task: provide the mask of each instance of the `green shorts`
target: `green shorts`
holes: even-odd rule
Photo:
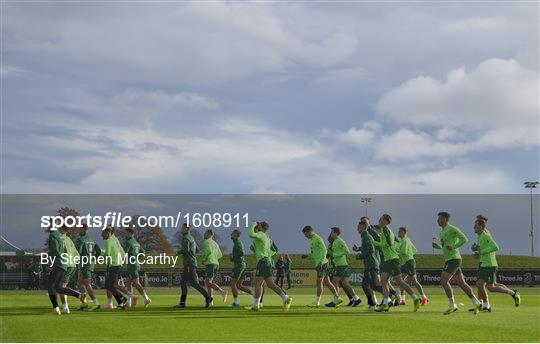
[[[66,272],[62,281],[62,283],[64,283],[69,284],[75,275],[76,273],[76,267],[66,267]]]
[[[483,279],[486,283],[491,284],[495,283],[497,279],[497,267],[492,266],[494,267],[479,267],[478,274],[478,279]]]
[[[408,276],[412,276],[416,275],[416,263],[414,259],[411,259],[407,261],[400,267],[402,273],[408,275]]]
[[[139,275],[140,269],[140,267],[136,265],[128,265],[126,270],[127,270],[128,277],[131,279],[134,279],[139,278],[140,274]]]
[[[205,267],[205,278],[214,278],[217,274],[219,270],[219,265],[215,264],[207,264]]]
[[[461,259],[452,259],[447,261],[446,260],[443,270],[445,272],[453,275],[456,274],[462,274],[461,267]]]
[[[93,271],[93,270],[84,267],[79,269],[79,274],[82,279],[90,279],[92,277]]]
[[[334,269],[334,277],[343,278],[347,277],[348,278],[350,276],[350,272],[349,267],[345,265],[346,266],[336,266]]]
[[[392,276],[397,276],[401,274],[399,259],[390,259],[392,260],[385,261],[382,263],[381,270],[382,273],[387,273],[391,275]]]
[[[317,278],[324,278],[329,276],[329,268],[328,263],[321,263],[316,266],[317,276]]]
[[[257,263],[255,275],[257,277],[262,277],[266,278],[272,276],[272,266],[269,258],[267,257],[262,257],[264,258],[260,259]]]
[[[246,265],[244,264],[235,264],[232,271],[232,278],[235,279],[240,279],[244,277],[246,269]]]

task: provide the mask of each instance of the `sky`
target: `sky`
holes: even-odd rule
[[[538,2],[413,3],[335,2],[306,3],[176,2],[149,3],[101,2],[2,2],[2,102],[1,193],[48,194],[122,193],[126,194],[251,193],[394,194],[524,194],[523,181],[539,179]]]

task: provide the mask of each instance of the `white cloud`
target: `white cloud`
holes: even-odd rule
[[[538,73],[521,67],[515,60],[490,59],[483,62],[474,70],[468,73],[462,67],[449,72],[445,81],[441,82],[431,77],[423,76],[412,79],[383,95],[378,104],[379,118],[387,121],[398,122],[402,127],[393,132],[383,133],[376,127],[371,129],[366,126],[360,129],[352,128],[337,135],[341,141],[363,149],[370,148],[374,158],[378,160],[400,161],[427,158],[449,159],[497,149],[516,149],[539,146],[540,142],[538,131]]]
[[[218,102],[198,93],[185,92],[177,93],[167,93],[161,90],[149,91],[145,91],[133,89],[129,89],[115,97],[114,101],[123,105],[140,105],[166,107],[179,107],[191,109],[195,109],[214,110],[219,108]]]
[[[378,104],[377,109],[381,117],[402,124],[408,124],[421,126],[466,127],[480,129],[504,126],[513,127],[528,126],[538,123],[538,72],[524,68],[515,60],[490,59],[481,63],[473,70],[467,73],[462,67],[448,73],[447,79],[442,82],[432,77],[422,76],[408,80],[399,87],[390,91],[383,95]]]
[[[339,132],[337,135],[338,139],[342,142],[353,145],[357,148],[366,150],[371,148],[370,146],[373,142],[376,135],[377,135],[380,128],[379,124],[375,122],[365,122],[362,126],[362,128],[351,128],[345,132]]]
[[[349,59],[357,50],[357,39],[354,35],[333,28],[316,34],[299,35],[296,22],[283,22],[273,6],[262,3],[213,2],[209,3],[169,3],[156,6],[140,3],[134,6],[90,4],[60,8],[53,12],[54,6],[37,4],[30,6],[12,4],[6,8],[6,32],[12,32],[17,34],[6,35],[5,49],[11,53],[35,56],[57,63],[68,62],[70,66],[83,65],[72,70],[77,73],[84,72],[89,65],[108,78],[116,78],[152,82],[163,82],[208,86],[216,86],[228,81],[238,80],[257,74],[285,72],[291,66],[306,64],[315,67],[336,65]]]

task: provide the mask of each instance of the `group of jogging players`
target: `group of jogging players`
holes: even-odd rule
[[[134,307],[139,297],[132,292],[134,286],[143,297],[145,309],[150,305],[151,301],[139,279],[140,266],[136,263],[127,265],[127,284],[123,284],[121,279],[122,255],[135,256],[145,252],[134,236],[134,229],[129,227],[124,230],[125,242],[122,246],[111,226],[102,231],[104,250],[89,236],[87,226],[79,228],[80,236],[75,245],[67,234],[68,228],[63,227],[58,230],[50,230],[48,242],[49,255],[56,258],[48,279],[48,291],[54,314],[66,314],[70,312],[67,301],[67,296],[77,297],[81,302],[80,309],[96,310],[101,307],[92,286],[93,263],[80,266],[63,264],[59,257],[63,253],[70,255],[110,257],[105,279],[107,294],[107,309],[115,308],[111,299],[116,299],[118,309]],[[405,292],[411,296],[415,312],[430,302],[416,276],[415,247],[408,236],[406,227],[400,227],[397,238],[389,227],[393,220],[389,214],[383,214],[376,225],[372,225],[368,217],[362,217],[358,223],[357,230],[361,238],[361,245],[351,248],[364,265],[362,288],[367,300],[369,309],[378,312],[388,312],[391,307],[405,304]],[[474,231],[477,235],[477,241],[470,247],[479,261],[477,285],[477,296],[467,283],[461,270],[460,248],[469,241],[459,228],[450,224],[450,213],[440,212],[436,218],[440,229],[440,242],[434,242],[433,247],[442,251],[445,262],[441,276],[441,284],[450,304],[444,315],[458,311],[450,281],[454,281],[472,301],[473,307],[469,310],[475,314],[481,311],[492,312],[487,291],[509,294],[513,299],[516,307],[521,303],[519,292],[497,282],[497,267],[496,252],[500,249],[487,228],[488,218],[479,214],[474,221]],[[277,255],[278,249],[269,234],[269,225],[265,222],[251,222],[247,235],[252,241],[251,249],[257,262],[253,280],[253,290],[245,285],[246,266],[244,245],[240,239],[241,233],[238,229],[231,232],[233,247],[230,257],[233,267],[230,286],[233,298],[232,307],[240,307],[238,300],[239,291],[252,295],[253,303],[245,310],[256,311],[262,308],[265,289],[272,289],[282,300],[283,309],[287,310],[291,307],[292,299],[283,288],[283,276],[280,270],[290,271],[291,262],[288,256],[280,257],[277,262],[278,278],[274,281],[273,261]],[[340,227],[331,227],[327,246],[321,236],[317,234],[311,226],[305,226],[301,232],[309,240],[310,252],[301,258],[312,258],[317,273],[316,298],[308,307],[319,308],[324,287],[328,288],[334,297],[324,307],[341,307],[344,302],[340,295],[342,289],[349,299],[347,306],[356,307],[362,302],[349,282],[349,247],[342,237]],[[181,281],[181,296],[176,308],[185,308],[189,285],[197,290],[204,298],[206,307],[212,307],[214,299],[213,290],[217,291],[226,304],[229,293],[213,281],[219,271],[219,262],[223,255],[211,229],[204,232],[203,257],[205,268],[204,286],[200,284],[197,272],[197,256],[198,248],[189,226],[184,224],[181,229],[182,239],[180,253],[183,257],[183,271]],[[76,274],[78,290],[67,287]],[[378,302],[375,292],[382,293],[382,301]],[[61,296],[62,308],[58,306],[57,294]],[[87,293],[91,300],[91,306],[87,299]],[[397,286],[391,284],[392,277]]]

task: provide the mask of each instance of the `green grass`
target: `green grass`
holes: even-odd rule
[[[427,288],[431,303],[414,314],[410,303],[392,310],[386,314],[368,312],[363,304],[358,308],[320,309],[308,309],[305,305],[313,301],[314,289],[293,289],[290,293],[293,297],[293,306],[289,312],[283,312],[279,306],[281,300],[271,292],[267,294],[264,308],[257,313],[227,308],[218,300],[212,309],[202,309],[202,298],[191,289],[187,309],[180,310],[170,307],[178,302],[179,289],[156,289],[148,290],[154,304],[147,311],[140,307],[125,311],[120,310],[88,312],[75,311],[79,302],[71,297],[72,315],[51,316],[49,300],[44,291],[0,291],[0,342],[219,342],[536,342],[540,341],[540,288],[521,288],[523,305],[516,309],[510,296],[501,294],[491,295],[493,313],[482,313],[475,316],[467,311],[471,303],[460,291],[456,291],[456,301],[466,303],[457,313],[446,316],[441,313],[447,308],[447,300],[440,288]],[[242,295],[239,301],[245,305],[252,301],[248,295]],[[104,292],[99,290],[99,299],[104,302]],[[322,299],[328,301],[328,292]]]

